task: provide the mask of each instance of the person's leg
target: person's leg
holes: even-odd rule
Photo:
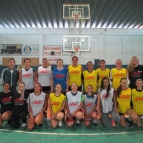
[[[43,113],[40,113],[42,114],[38,114],[35,118],[35,121],[33,121],[37,124],[35,125],[40,125],[41,124],[44,117]]]
[[[29,117],[28,120],[28,129],[31,130],[34,128],[34,117]]]
[[[124,114],[122,115],[120,115],[120,122],[121,126],[125,127],[126,123],[125,121]]]
[[[1,127],[3,122],[2,118],[2,114],[0,114],[0,127]]]
[[[136,125],[139,127],[141,127],[141,117],[139,115],[138,118],[136,122]]]
[[[74,120],[75,122],[74,118],[70,119],[67,115],[67,119],[66,122],[68,127],[70,127],[74,125]]]
[[[137,121],[138,117],[134,110],[133,109],[129,109],[126,113],[130,116],[131,120],[135,122]]]
[[[111,121],[109,117],[109,113],[102,113],[102,117],[104,126],[110,128],[111,128]]]
[[[19,114],[17,114],[13,113],[12,120],[12,127],[14,128],[18,128],[19,127],[20,117],[19,119]]]
[[[91,122],[91,120],[84,120],[84,124],[87,128],[90,124]]]
[[[118,113],[114,111],[113,111],[110,113],[114,121],[119,121],[120,119],[119,113]]]
[[[76,114],[76,119],[79,120],[83,119],[83,112],[82,111],[78,111]]]
[[[26,126],[27,116],[28,114],[25,110],[23,113],[22,111],[19,115],[19,117],[22,121],[22,126],[25,127]]]
[[[2,119],[3,121],[7,121],[11,119],[12,113],[11,111],[7,111],[2,114]]]
[[[59,112],[56,117],[57,120],[60,121],[64,118],[64,113],[63,112]]]

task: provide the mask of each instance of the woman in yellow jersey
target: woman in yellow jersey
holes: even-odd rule
[[[110,70],[109,69],[105,67],[106,63],[105,60],[100,60],[100,68],[99,68],[95,71],[97,72],[98,86],[98,90],[100,87],[102,78],[105,77],[110,78]]]
[[[137,78],[136,83],[137,88],[133,89],[132,90],[132,98],[133,108],[136,113],[138,116],[137,122],[136,123],[139,128],[141,125],[141,118],[143,114],[143,83],[142,79],[138,79]]]
[[[82,77],[84,84],[84,92],[87,92],[87,87],[89,84],[92,85],[94,94],[96,91],[97,93],[97,74],[95,70],[93,70],[93,64],[90,60],[88,63],[87,61],[87,70],[83,71],[83,77]]]
[[[131,120],[136,122],[137,120],[137,115],[133,109],[131,109],[131,104],[130,106],[131,100],[131,89],[129,88],[127,88],[127,80],[126,78],[122,78],[120,82],[120,86],[118,88],[116,93],[117,99],[117,106],[114,106],[118,108],[114,110],[117,110],[119,112],[120,118],[120,124],[123,126],[125,126],[126,122],[125,124],[125,116],[123,115],[128,114],[130,116]],[[127,120],[129,122],[129,125],[131,128],[132,124],[130,124],[132,122],[130,122]]]
[[[55,87],[55,93],[51,93],[48,101],[49,108],[51,116],[50,115],[51,123],[52,127],[55,128],[58,126],[56,125],[61,126],[62,126],[62,120],[64,117],[64,112],[63,112],[65,105],[65,96],[61,93],[62,89],[61,85],[59,84],[58,83]]]
[[[127,80],[128,80],[127,76],[128,78],[127,74],[128,76],[127,71],[125,68],[122,68],[122,62],[119,58],[117,61],[116,59],[116,68],[112,68],[110,74],[110,79],[112,82],[112,86],[115,90],[119,87],[120,83],[120,80],[123,78],[127,78]]]
[[[73,58],[72,56],[72,64],[68,66],[68,70],[69,82],[68,81],[69,85],[69,90],[71,90],[71,85],[74,81],[78,86],[78,91],[81,91],[82,89],[82,79],[81,78],[83,70],[82,66],[78,64],[78,57],[74,56]]]

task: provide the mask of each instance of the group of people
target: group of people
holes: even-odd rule
[[[8,121],[6,125],[11,125],[15,128],[19,127],[19,126],[22,121],[22,127],[27,126],[30,131],[36,125],[42,125],[42,120],[43,120],[45,111],[50,112],[50,116],[51,126],[55,128],[62,125],[64,119],[69,127],[74,126],[74,123],[79,124],[83,119],[85,126],[89,126],[92,123],[97,125],[97,122],[102,120],[104,126],[110,128],[116,126],[116,121],[120,122],[121,126],[125,126],[127,121],[130,127],[134,125],[141,127],[141,120],[143,113],[143,66],[139,65],[139,61],[137,57],[132,57],[130,63],[126,69],[122,67],[122,62],[119,58],[116,62],[116,67],[110,70],[106,68],[106,64],[105,60],[101,60],[100,63],[99,68],[95,70],[92,62],[90,61],[87,62],[87,69],[83,71],[83,67],[78,63],[78,57],[74,56],[72,59],[72,64],[67,67],[67,68],[63,66],[63,59],[57,59],[57,66],[53,68],[50,64],[47,58],[42,59],[42,65],[38,67],[38,69],[34,71],[30,66],[31,60],[27,58],[24,61],[24,67],[20,71],[15,68],[15,60],[10,58],[9,63],[9,67],[3,70],[2,74],[3,86],[3,90],[0,94],[0,102],[1,106],[0,115],[0,127],[4,121]]]

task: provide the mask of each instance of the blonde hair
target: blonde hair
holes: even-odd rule
[[[25,89],[21,94],[20,99],[24,99],[24,95]],[[21,84],[23,84],[25,88],[25,83],[24,82],[20,82],[19,84],[18,82],[18,86]]]
[[[48,66],[50,66],[50,63],[48,59],[47,58],[43,58],[42,61],[42,63],[45,59],[47,62]]]
[[[133,60],[136,59],[138,60],[138,64],[139,62],[139,61],[137,57],[135,56],[133,56],[130,61],[129,66],[128,64],[127,69],[130,73],[131,72],[134,70]]]

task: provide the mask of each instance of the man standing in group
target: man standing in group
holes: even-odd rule
[[[10,59],[9,62],[9,67],[4,69],[2,72],[2,76],[0,77],[2,77],[2,81],[3,83],[7,82],[10,83],[11,87],[10,89],[11,91],[15,91],[17,86],[17,84],[19,77],[19,72],[15,67],[15,60],[14,59]]]

